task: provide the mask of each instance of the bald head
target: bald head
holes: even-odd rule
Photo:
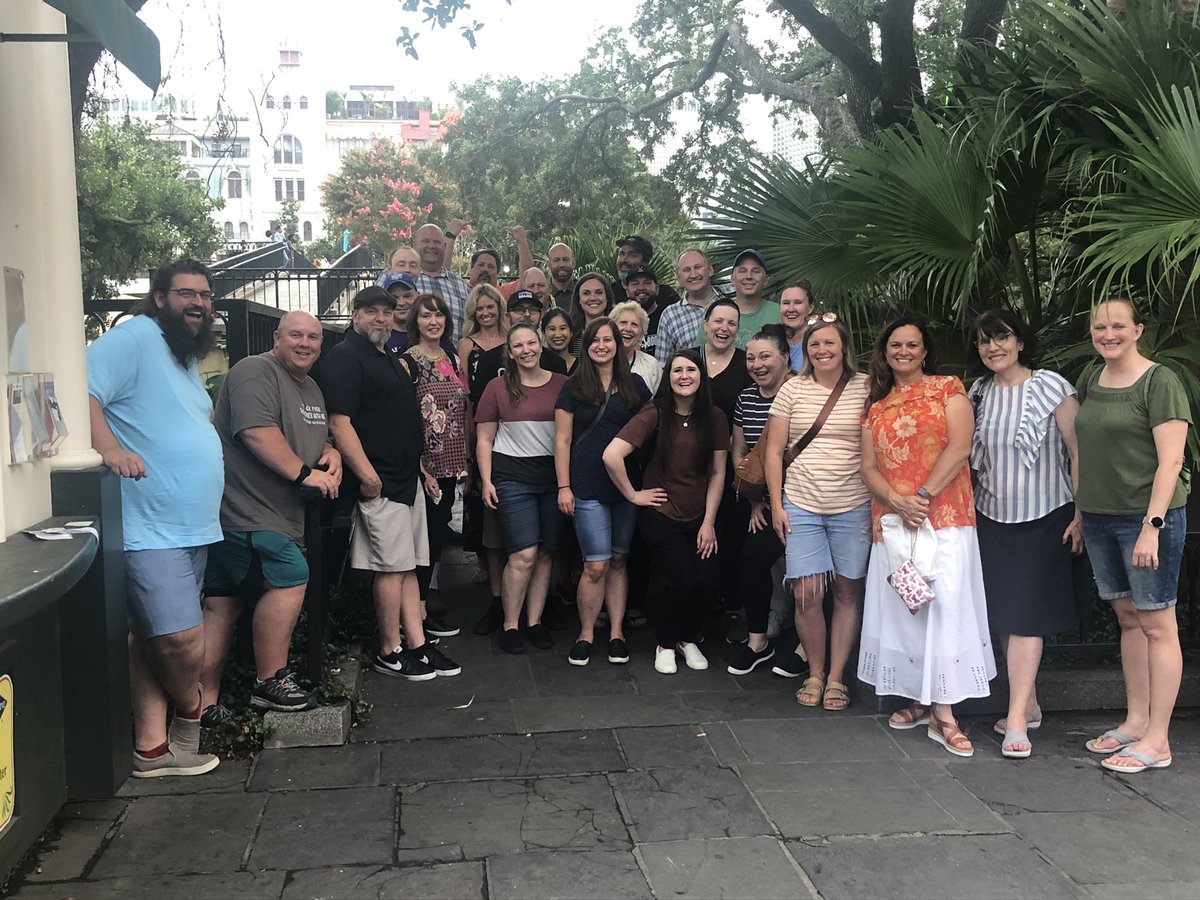
[[[314,316],[306,311],[295,310],[287,313],[280,321],[275,334],[275,342],[271,353],[292,377],[301,380],[305,377],[319,358],[323,336],[322,326]]]
[[[445,245],[442,228],[435,224],[429,223],[420,227],[416,232],[414,240],[414,247],[419,255],[421,267],[423,271],[432,275],[439,275],[443,269],[443,260]]]
[[[530,291],[542,302],[543,309],[547,308],[550,296],[550,289],[549,280],[545,271],[537,266],[525,270],[521,278],[521,286],[525,289]]]
[[[549,249],[547,261],[550,274],[556,286],[561,289],[567,286],[574,271],[576,263],[571,248],[562,242],[553,244]]]

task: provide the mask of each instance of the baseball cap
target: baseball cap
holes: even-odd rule
[[[382,288],[376,285],[371,285],[358,292],[352,302],[352,309],[356,310],[363,307],[381,304],[394,309],[396,305],[396,300],[392,295]]]
[[[747,257],[753,258],[763,268],[764,272],[768,271],[768,267],[765,259],[761,252],[755,249],[745,249],[736,256],[733,264],[735,268]]]
[[[390,288],[394,285],[399,284],[408,290],[416,291],[417,287],[411,274],[407,272],[389,274],[385,277],[382,285],[383,289],[390,292]]]
[[[651,242],[647,239],[639,235],[628,235],[616,241],[616,247],[619,248],[626,246],[630,247],[647,261],[651,259],[653,255],[653,248]]]
[[[648,266],[641,265],[633,268],[628,274],[627,282],[637,278],[648,278],[657,284],[659,283],[655,272]]]
[[[512,311],[520,307],[535,307],[540,309],[542,304],[532,292],[527,290],[516,290],[508,300],[506,310]]]

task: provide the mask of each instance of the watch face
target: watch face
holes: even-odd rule
[[[1153,527],[1161,529],[1165,523],[1162,517],[1155,516],[1153,517],[1148,517],[1145,521]]]

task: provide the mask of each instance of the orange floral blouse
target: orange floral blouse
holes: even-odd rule
[[[951,397],[966,394],[963,384],[954,376],[925,376],[921,381],[908,385],[897,386],[886,396],[870,406],[862,422],[871,431],[877,464],[891,487],[899,493],[912,494],[925,483],[937,459],[949,443],[945,406]],[[950,484],[931,501],[929,517],[934,529],[976,525],[975,512],[969,465],[965,463]],[[873,539],[877,542],[882,539],[880,517],[892,510],[874,498],[872,504]]]

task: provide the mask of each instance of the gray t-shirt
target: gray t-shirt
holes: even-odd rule
[[[278,426],[287,443],[306,465],[314,465],[321,457],[329,433],[323,394],[317,384],[309,377],[298,383],[270,353],[242,359],[230,370],[219,394],[214,423],[224,449],[225,485],[220,511],[221,529],[228,531],[275,531],[303,544],[304,500],[300,488],[272,470],[251,451],[237,435],[248,427]]]

